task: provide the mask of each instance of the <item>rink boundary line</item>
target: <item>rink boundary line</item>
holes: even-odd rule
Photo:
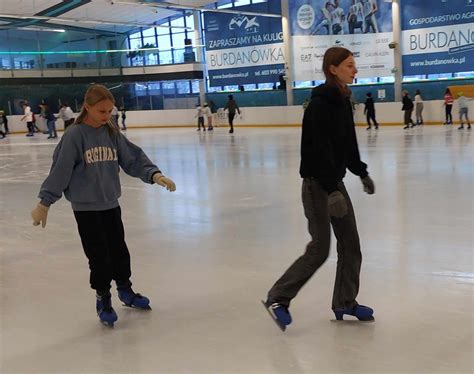
[[[240,124],[234,124],[234,127],[239,128],[271,128],[294,127],[301,127],[302,124]],[[166,128],[196,128],[195,124],[190,125],[151,125],[129,126],[127,130],[138,129]],[[383,127],[388,126],[405,126],[403,123],[397,122],[384,123],[380,122],[379,126]],[[442,122],[426,122],[422,125],[427,126],[444,126]],[[367,123],[362,122],[358,122],[354,124],[357,127],[366,127]],[[228,128],[228,124],[224,125],[214,126],[216,128]],[[19,132],[12,132],[9,134],[26,134],[26,131],[21,131]],[[460,121],[454,121],[452,126],[456,125],[460,125]],[[53,143],[35,143],[39,145],[50,144],[55,144]],[[63,130],[57,130],[57,132],[62,133],[65,131]]]

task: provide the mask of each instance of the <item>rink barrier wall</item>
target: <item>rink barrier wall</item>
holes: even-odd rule
[[[237,115],[234,123],[236,127],[256,127],[301,126],[303,114],[303,106],[242,107],[242,116]],[[127,128],[192,127],[197,126],[196,109],[179,109],[177,110],[137,111],[128,111],[126,121]],[[395,102],[376,104],[376,120],[383,126],[403,125],[403,113],[401,109],[401,103]],[[443,123],[445,118],[443,100],[435,101],[425,101],[423,115],[425,125],[438,125]],[[26,133],[26,122],[20,120],[22,116],[8,116],[9,122],[10,133]],[[355,123],[359,126],[365,126],[364,104],[357,104],[355,112]],[[455,102],[452,113],[454,122],[459,122],[457,101]],[[218,125],[227,127],[226,114],[222,115],[220,110]],[[471,122],[474,118],[474,100],[470,100],[469,105],[469,111]],[[44,120],[37,116],[37,124],[42,131],[47,127]],[[58,119],[56,123],[57,130],[61,131],[64,127],[63,121]],[[412,117],[415,121],[415,112]],[[118,123],[121,124],[121,118]]]

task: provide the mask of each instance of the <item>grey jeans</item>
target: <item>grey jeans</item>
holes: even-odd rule
[[[332,303],[332,310],[350,308],[357,305],[356,299],[359,289],[359,280],[362,257],[354,212],[350,198],[342,181],[338,183],[338,189],[344,196],[348,205],[348,215],[342,218],[330,217],[328,207],[328,194],[317,181],[312,178],[304,178],[302,188],[302,197],[305,215],[308,221],[308,227],[312,240],[307,244],[305,253],[295,261],[274,285],[268,293],[268,300],[289,306],[291,301],[316,271],[328,258],[330,247],[330,226],[332,225],[337,241],[337,251],[338,255],[336,275]]]

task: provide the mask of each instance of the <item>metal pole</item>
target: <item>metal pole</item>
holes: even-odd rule
[[[284,47],[285,63],[286,88],[287,104],[289,106],[293,105],[293,83],[294,83],[292,71],[292,64],[291,60],[292,56],[292,49],[290,41],[290,36],[289,9],[288,0],[281,0],[282,18],[282,26]]]
[[[402,69],[402,55],[400,42],[401,40],[401,19],[400,4],[400,0],[392,0],[392,9],[393,31],[393,42],[395,43],[394,54],[394,70],[393,68],[394,76],[394,93],[395,101],[401,101],[402,85],[403,70]]]
[[[203,47],[197,47],[203,44],[203,38],[201,16],[201,11],[194,11],[193,14],[195,33],[194,32],[195,38],[194,42],[196,47],[196,55],[197,61],[203,65],[203,79],[199,80],[199,96],[200,104],[203,105],[206,101],[205,97],[206,93],[206,83],[208,74],[207,71],[207,64],[204,64],[204,58]]]

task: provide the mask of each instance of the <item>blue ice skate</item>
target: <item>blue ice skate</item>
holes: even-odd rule
[[[344,314],[349,315],[351,315],[355,317],[360,321],[369,322],[374,321],[373,313],[374,313],[373,309],[369,307],[362,305],[355,305],[354,307],[350,308],[342,309],[338,310],[334,310],[334,313],[336,317],[336,320],[340,321],[343,320],[343,316]]]
[[[144,296],[139,293],[135,293],[130,286],[120,287],[117,287],[118,295],[119,299],[127,306],[135,308],[147,310],[151,310],[150,304],[150,300]]]
[[[98,316],[101,322],[110,327],[114,327],[114,322],[117,321],[118,317],[111,304],[111,297],[110,293],[105,295],[96,295],[97,300],[96,301],[96,308]]]
[[[278,303],[274,303],[270,301],[262,301],[261,302],[279,328],[283,331],[285,331],[287,325],[291,324],[292,320],[288,307]]]

